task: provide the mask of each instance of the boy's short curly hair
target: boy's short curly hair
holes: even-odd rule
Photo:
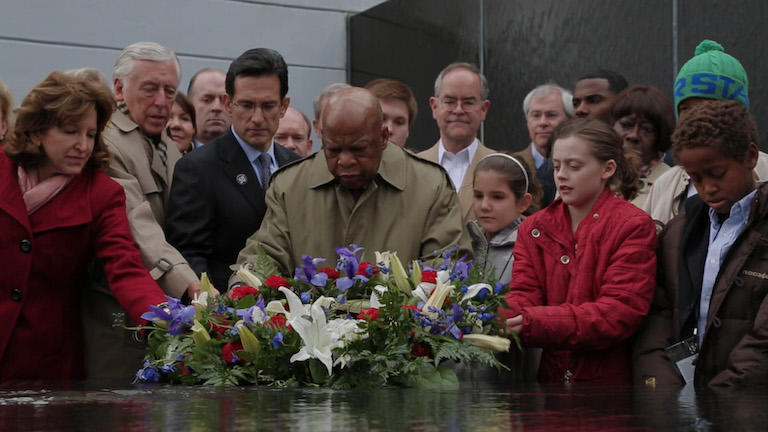
[[[756,124],[747,107],[738,102],[730,100],[704,100],[682,113],[672,136],[673,150],[676,157],[683,149],[703,147],[712,147],[725,156],[731,157],[740,162],[745,160],[750,143],[758,144],[758,136]]]

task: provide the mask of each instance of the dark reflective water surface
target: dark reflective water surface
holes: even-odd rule
[[[284,389],[257,387],[222,388],[151,385],[106,387],[97,383],[58,384],[20,383],[0,386],[0,430],[49,431],[117,430],[121,431],[170,430],[188,431],[255,430],[339,431],[346,430],[480,430],[484,431],[661,430],[768,430],[768,390],[690,393],[670,390],[634,389],[630,387],[538,386],[506,388],[492,382],[482,383],[464,384],[460,390],[436,392],[394,388],[340,391],[318,388]]]

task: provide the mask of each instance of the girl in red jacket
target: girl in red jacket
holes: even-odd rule
[[[508,331],[517,332],[526,346],[544,348],[537,379],[541,382],[629,383],[631,379],[631,354],[628,340],[640,325],[649,308],[654,289],[656,268],[656,233],[654,224],[649,216],[629,202],[636,192],[637,176],[625,159],[620,138],[603,121],[576,119],[564,123],[554,132],[552,153],[555,181],[560,197],[549,206],[528,218],[521,224],[515,249],[511,291],[507,297],[509,308],[504,311]]]

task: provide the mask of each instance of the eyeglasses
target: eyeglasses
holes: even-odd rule
[[[448,97],[439,99],[441,105],[449,110],[454,110],[460,105],[464,111],[473,111],[481,106],[480,102],[476,99],[472,98],[460,100],[456,98]]]
[[[273,115],[278,113],[280,109],[281,105],[277,102],[272,101],[260,103],[261,104],[248,101],[232,101],[232,105],[238,110],[244,113],[250,113],[251,115],[255,114],[256,109],[259,107],[263,115]]]
[[[622,133],[626,133],[638,127],[638,134],[648,137],[655,137],[657,132],[655,125],[637,118],[633,115],[620,118],[616,123],[619,129]]]

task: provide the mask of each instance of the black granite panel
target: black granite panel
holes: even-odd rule
[[[396,79],[404,82],[412,88],[418,103],[418,115],[408,141],[408,147],[419,150],[427,148],[434,144],[439,136],[428,102],[433,93],[434,80],[443,67],[454,61],[465,61],[478,63],[478,42],[479,2],[474,0],[395,0],[383,4],[350,18],[351,84],[361,86],[373,79],[384,77]]]

